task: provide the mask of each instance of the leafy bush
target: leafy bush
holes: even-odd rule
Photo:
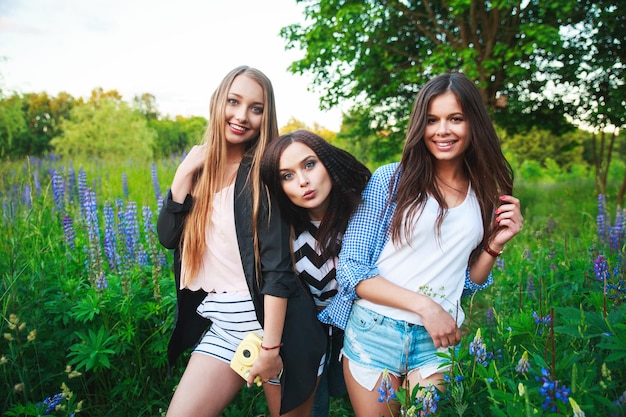
[[[92,160],[78,166],[50,157],[3,165],[0,169],[0,199],[2,206],[2,239],[0,243],[0,379],[2,416],[72,415],[79,411],[88,416],[163,416],[187,358],[181,360],[168,376],[165,351],[173,322],[175,295],[170,254],[157,244],[154,225],[161,198],[181,158],[177,155],[154,164],[119,161],[115,164]],[[595,197],[594,182],[585,170],[573,169],[568,173],[526,164],[515,193],[521,199],[525,222],[524,230],[507,248],[494,271],[496,285],[464,301],[467,317],[459,350],[448,356],[453,365],[444,393],[422,386],[396,393],[407,416],[429,403],[432,414],[444,416],[517,415],[620,415],[626,414],[626,313],[624,305],[624,213],[609,205],[614,195]],[[260,388],[243,389],[224,416],[260,415],[268,412]],[[332,416],[352,415],[347,397],[332,400]],[[437,411],[431,408],[438,397]]]

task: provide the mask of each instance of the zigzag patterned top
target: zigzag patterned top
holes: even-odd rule
[[[296,269],[300,276],[308,285],[313,296],[315,302],[318,307],[325,307],[338,291],[339,286],[335,278],[336,274],[336,270],[337,258],[326,256],[322,257],[317,249],[317,242],[316,238],[319,224],[319,222],[311,222],[307,228],[293,241],[293,246]]]

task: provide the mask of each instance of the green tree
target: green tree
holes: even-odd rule
[[[0,158],[11,157],[15,155],[15,145],[16,139],[22,136],[27,130],[27,125],[23,113],[21,109],[22,105],[22,100],[20,96],[14,93],[9,97],[4,97],[0,89]]]
[[[617,147],[623,147],[624,136],[619,136],[619,130],[626,127],[626,114],[624,107],[626,100],[626,17],[623,0],[581,0],[583,17],[580,23],[570,25],[567,29],[575,59],[585,64],[575,66],[566,65],[560,70],[569,82],[567,91],[571,101],[570,113],[571,117],[581,121],[595,130],[592,142],[592,152],[596,178],[596,192],[606,193],[607,180],[611,162]],[[617,198],[619,206],[623,206],[624,194],[626,190],[626,171]]]
[[[502,139],[504,152],[510,151],[517,155],[520,162],[531,160],[538,162],[542,165],[545,165],[547,160],[551,160],[561,168],[567,170],[573,165],[582,162],[584,132],[570,132],[557,136],[549,131],[540,129],[533,127],[529,131],[517,133],[513,135],[503,135]]]
[[[546,100],[540,93],[554,80],[550,76],[554,71],[550,64],[560,59],[565,52],[559,28],[577,17],[577,0],[563,0],[544,2],[537,0],[484,2],[476,0],[442,0],[438,1],[404,0],[298,0],[305,5],[306,23],[287,26],[279,32],[287,42],[287,49],[296,48],[306,51],[304,57],[292,63],[290,71],[300,74],[311,72],[314,77],[314,85],[324,92],[321,107],[331,107],[346,99],[358,100],[360,107],[370,108],[370,122],[399,149],[408,115],[417,90],[435,74],[453,70],[462,71],[477,82],[486,105],[493,110],[500,96],[507,97],[508,102],[527,101],[522,110],[528,113],[536,111],[537,102]],[[546,129],[558,116],[542,121]]]
[[[69,118],[71,108],[78,102],[71,95],[65,92],[59,93],[57,97],[51,97],[45,92],[40,93],[27,93],[23,95],[23,104],[22,108],[27,124],[28,129],[20,138],[15,148],[15,153],[20,156],[31,155],[41,155],[51,150],[50,141],[61,133],[60,129],[61,121]]]
[[[121,159],[151,160],[153,156],[153,145],[156,134],[154,130],[149,128],[145,119],[140,113],[121,100],[108,97],[90,101],[71,110],[70,120],[64,120],[61,125],[62,135],[53,139],[51,143],[55,152],[64,157],[76,158],[87,157],[93,157],[103,159]]]
[[[154,152],[155,158],[166,157],[176,154],[180,154],[190,149],[193,145],[201,143],[207,123],[206,118],[199,116],[195,116],[188,118],[181,116],[177,116],[174,118],[150,119],[147,125],[157,133],[154,144]]]

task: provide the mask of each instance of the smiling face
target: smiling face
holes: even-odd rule
[[[427,124],[424,135],[425,143],[428,149],[435,158],[439,161],[462,163],[464,153],[469,145],[468,132],[469,128],[461,107],[455,95],[451,92],[447,92],[443,94],[435,97],[431,101],[428,109]]]
[[[314,151],[309,147],[299,142],[293,142],[284,149],[279,161],[279,172],[282,189],[291,202],[297,206],[307,209],[311,220],[321,221],[328,207],[330,194],[333,186],[331,178],[327,170]]]
[[[226,139],[230,149],[239,148],[243,150],[248,142],[255,139],[259,136],[262,120],[264,108],[264,94],[262,86],[258,82],[243,74],[236,77],[233,81],[228,93],[225,111],[226,120],[225,133]]]

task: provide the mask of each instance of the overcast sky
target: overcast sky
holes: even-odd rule
[[[303,51],[285,51],[285,41],[278,36],[280,28],[303,20],[302,7],[291,0],[0,0],[0,88],[5,92],[45,92],[54,96],[63,90],[75,97],[88,97],[94,88],[115,89],[129,102],[136,95],[147,93],[154,94],[159,109],[162,114],[207,117],[210,95],[227,72],[241,64],[257,67],[272,80],[276,96],[279,125],[285,125],[291,116],[311,126],[314,122],[337,132],[341,122],[341,108],[326,112],[319,111],[319,94],[307,90],[311,87],[310,77],[292,75],[285,70],[289,64],[303,56]]]

